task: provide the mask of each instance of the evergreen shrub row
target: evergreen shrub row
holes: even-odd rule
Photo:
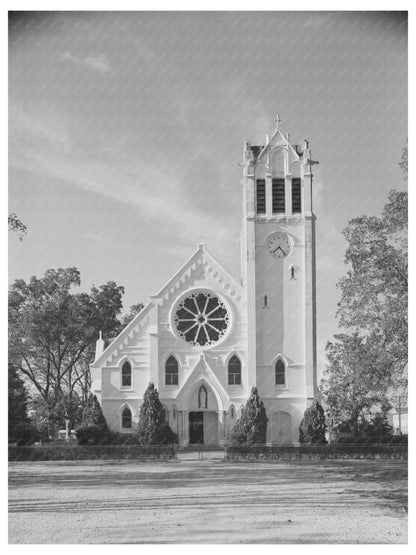
[[[407,444],[317,444],[289,445],[272,446],[262,445],[231,445],[227,447],[227,458],[235,460],[294,460],[327,459],[355,459],[366,458],[371,459],[375,458],[388,459],[407,459],[408,453]]]
[[[9,461],[37,461],[60,460],[167,460],[175,458],[175,447],[171,445],[92,445],[74,446],[66,444],[65,445],[41,446],[9,446]]]

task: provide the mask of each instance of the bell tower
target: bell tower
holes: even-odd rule
[[[249,386],[256,385],[268,411],[288,411],[294,431],[305,409],[316,396],[316,295],[315,272],[315,218],[312,208],[312,161],[308,140],[299,145],[291,145],[289,135],[280,131],[280,120],[277,115],[275,129],[271,137],[267,136],[264,146],[254,146],[245,141],[244,147],[243,180],[243,211],[241,241],[242,284],[245,290],[247,306]]]

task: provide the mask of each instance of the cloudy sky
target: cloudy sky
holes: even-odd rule
[[[211,253],[236,277],[240,277],[239,238],[241,211],[241,159],[244,140],[264,145],[264,136],[273,130],[275,113],[282,117],[281,129],[291,134],[291,143],[309,139],[313,158],[319,161],[314,178],[314,209],[317,216],[317,274],[319,367],[324,368],[323,346],[337,330],[335,315],[338,292],[334,284],[346,271],[343,261],[345,245],[341,232],[350,218],[363,214],[380,214],[390,188],[405,188],[398,164],[407,133],[407,20],[401,13],[307,12],[166,12],[86,13],[68,12],[15,15],[10,18],[9,51],[9,210],[17,213],[29,229],[22,243],[12,234],[9,238],[9,280],[42,275],[49,268],[76,266],[81,272],[83,290],[112,280],[125,286],[124,309],[156,292],[195,250],[198,241],[205,240]]]

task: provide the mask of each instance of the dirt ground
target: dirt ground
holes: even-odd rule
[[[175,543],[221,543],[407,543],[407,461],[358,460],[306,461],[289,463],[267,462],[232,463],[214,459],[200,461],[185,458],[179,461],[159,463],[141,463],[126,461],[88,461],[9,463],[9,542],[14,544]]]

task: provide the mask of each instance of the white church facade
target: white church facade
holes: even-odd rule
[[[144,392],[151,381],[156,385],[171,428],[178,434],[181,445],[193,444],[224,445],[254,385],[265,405],[268,418],[267,442],[271,444],[298,443],[298,428],[304,412],[317,395],[316,358],[315,229],[315,217],[312,211],[312,162],[307,140],[301,145],[292,146],[287,135],[282,135],[277,118],[275,133],[261,146],[244,145],[243,182],[243,205],[241,239],[241,279],[236,279],[228,274],[202,243],[185,263],[156,294],[106,349],[101,338],[97,341],[95,361],[91,365],[92,391],[98,397],[109,426],[115,431],[131,433],[138,421]]]

